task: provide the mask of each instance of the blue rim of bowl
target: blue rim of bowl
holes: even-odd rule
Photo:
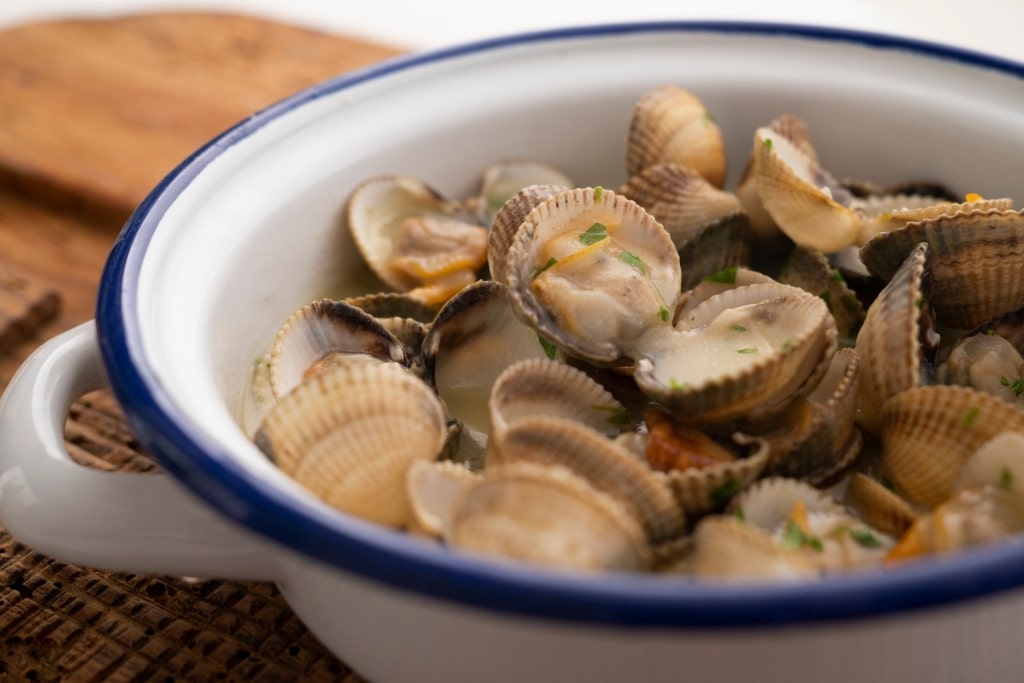
[[[743,34],[854,43],[870,47],[901,50],[948,61],[959,62],[1024,78],[1024,65],[980,53],[898,36],[831,28],[742,22],[672,22],[597,25],[526,33],[400,57],[323,82],[268,107],[208,142],[167,175],[136,209],[112,247],[100,284],[96,314],[101,353],[114,390],[138,439],[172,475],[225,516],[293,550],[394,589],[510,614],[599,625],[662,628],[710,627],[729,628],[853,619],[953,603],[1015,588],[1024,583],[1024,544],[1015,540],[961,554],[876,572],[857,572],[794,585],[763,584],[713,585],[679,577],[654,577],[612,573],[597,575],[566,574],[454,552],[439,546],[411,541],[401,534],[337,514],[282,493],[241,466],[188,422],[142,357],[135,288],[148,243],[166,211],[180,194],[213,159],[269,122],[317,98],[411,68],[514,45],[638,33],[700,33]]]

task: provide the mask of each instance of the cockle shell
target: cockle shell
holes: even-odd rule
[[[408,364],[409,359],[401,342],[371,315],[348,303],[329,299],[319,299],[308,304],[291,315],[278,331],[270,351],[270,381],[274,396],[280,398],[295,388],[310,374],[334,364],[372,360]],[[327,362],[317,367],[327,357]]]
[[[854,340],[863,325],[866,314],[865,308],[855,293],[847,284],[839,269],[831,265],[824,254],[798,245],[790,253],[777,278],[779,282],[799,287],[824,299],[835,320],[838,333],[841,339]]]
[[[483,172],[478,193],[466,202],[468,209],[475,214],[481,224],[486,227],[492,227],[496,217],[510,199],[529,186],[554,186],[565,188],[574,186],[572,180],[561,171],[548,164],[532,160],[518,159],[508,159],[491,164]]]
[[[925,376],[937,342],[931,328],[928,301],[928,245],[920,244],[912,250],[898,270],[869,308],[854,347],[861,358],[859,399],[860,407],[859,423],[870,432],[878,434],[880,415],[886,400],[902,391],[925,383]]]
[[[442,450],[448,435],[444,406],[423,380],[394,363],[378,362],[337,367],[316,376],[281,398],[269,413],[254,436],[255,443],[283,471],[329,505],[359,517],[399,528],[409,522],[409,504],[405,489],[406,470],[414,460],[434,460]]]
[[[568,190],[568,186],[548,184],[538,184],[524,187],[506,201],[497,213],[489,230],[487,251],[489,272],[492,279],[507,285],[508,251],[516,232],[527,216],[538,204]]]
[[[705,517],[697,526],[695,532],[695,547],[690,562],[694,575],[706,580],[741,581],[748,582],[754,579],[769,579],[773,581],[804,581],[816,578],[821,574],[818,566],[808,554],[783,547],[772,535],[760,528],[745,523],[732,516],[713,516]]]
[[[851,507],[862,520],[871,526],[893,536],[901,536],[919,516],[920,512],[913,507],[904,499],[876,479],[860,472],[856,472],[851,477],[844,493],[844,502]]]
[[[624,406],[606,389],[581,370],[561,362],[537,358],[518,361],[505,369],[494,383],[489,402],[490,422],[490,444],[499,445],[511,424],[524,416],[541,415],[564,418],[586,426],[609,437],[613,437],[632,425],[632,421]]]
[[[1008,431],[1024,433],[1024,411],[988,394],[967,387],[937,385],[918,387],[901,392],[887,401],[882,412],[882,461],[898,492],[912,503],[928,507],[935,506],[950,497],[955,482],[968,456],[997,434]]]
[[[407,469],[405,480],[406,493],[410,502],[411,514],[410,530],[434,538],[441,538],[445,529],[449,526],[455,499],[463,489],[481,476],[463,465],[450,460],[433,461],[423,460],[414,460]]]
[[[723,187],[726,176],[726,156],[721,132],[705,106],[695,94],[674,85],[666,85],[647,91],[636,101],[627,132],[626,163],[627,173],[633,177],[648,167],[660,163],[674,163],[694,168],[714,186]]]
[[[683,531],[684,517],[665,482],[643,462],[602,434],[584,425],[566,419],[541,415],[522,416],[510,424],[503,438],[488,450],[488,467],[518,462],[529,462],[566,467],[585,479],[593,486],[620,501],[641,523],[653,544],[679,535]]]
[[[585,188],[563,192],[535,207],[521,225],[508,252],[509,266],[506,275],[517,314],[549,341],[579,357],[600,365],[609,365],[631,354],[637,339],[653,326],[668,326],[681,294],[679,258],[665,229],[638,204],[618,194],[598,188]]]
[[[521,462],[488,469],[480,479],[465,487],[455,499],[445,541],[455,548],[558,568],[632,571],[645,570],[651,565],[652,555],[643,529],[621,502],[592,486],[587,480],[563,467]]]
[[[957,213],[906,224],[898,229],[883,233],[874,238],[861,249],[861,258],[871,273],[884,279],[890,278],[908,254],[921,242],[928,242],[932,286],[929,300],[934,309],[937,321],[944,326],[964,330],[971,329],[993,318],[1024,306],[1024,271],[1019,265],[1024,256],[1024,213],[1013,211],[981,210]]]

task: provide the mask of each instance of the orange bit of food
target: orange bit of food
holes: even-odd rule
[[[666,413],[656,410],[649,410],[645,415],[645,421],[649,432],[645,454],[647,460],[651,467],[659,471],[683,470],[693,468],[702,468],[735,460],[736,456],[724,447],[699,430],[675,424]]]
[[[792,508],[787,521],[794,524],[806,535],[810,535],[810,529],[808,516],[806,506],[803,500],[797,500],[794,504]]]
[[[965,202],[974,202],[982,200],[984,198],[980,194],[976,193],[967,193],[965,196]]]

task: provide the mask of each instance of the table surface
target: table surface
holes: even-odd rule
[[[952,44],[1024,61],[1024,44],[1017,36],[1024,14],[1024,4],[1010,0],[974,0],[970,4],[954,0],[806,0],[726,0],[720,3],[703,0],[636,0],[615,3],[590,0],[519,0],[499,5],[473,0],[432,0],[428,3],[411,0],[375,0],[366,3],[349,0],[3,0],[0,4],[0,27],[36,20],[71,15],[109,17],[128,12],[156,9],[227,11],[243,12],[298,25],[413,49],[434,48],[500,34],[570,25],[605,23],[631,20],[692,19],[758,20],[836,26],[898,34]]]

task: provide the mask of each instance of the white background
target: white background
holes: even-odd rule
[[[1017,0],[644,0],[177,0],[0,0],[0,29],[27,22],[71,16],[109,17],[127,13],[160,10],[209,10],[253,14],[339,34],[369,39],[408,49],[428,49],[506,33],[563,26],[635,20],[680,19],[717,19],[762,20],[853,28],[892,33],[946,43],[1024,61],[1024,40],[1019,40],[1024,4]]]

